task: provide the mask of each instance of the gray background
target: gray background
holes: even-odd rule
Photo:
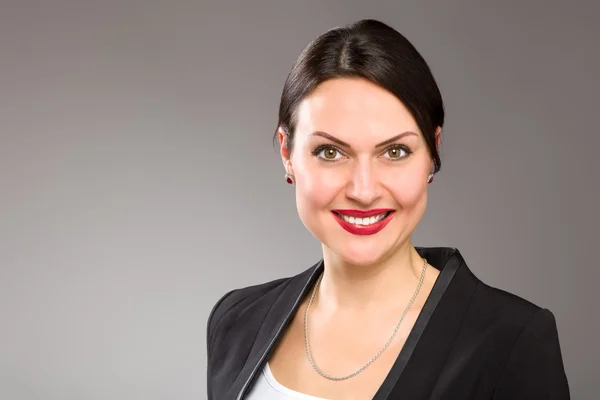
[[[297,218],[292,187],[285,184],[280,158],[271,145],[280,93],[286,74],[304,45],[326,29],[368,17],[382,19],[406,35],[429,61],[448,107],[442,147],[442,170],[430,187],[429,209],[413,240],[418,245],[457,246],[479,278],[551,309],[557,317],[568,376],[574,399],[592,399],[596,390],[600,328],[597,304],[599,203],[597,155],[600,143],[598,131],[599,55],[598,5],[591,1],[243,1],[1,1],[0,16],[0,399],[205,399],[205,326],[211,307],[226,290],[302,272],[320,258],[320,247]]]

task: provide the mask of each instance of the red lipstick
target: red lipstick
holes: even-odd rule
[[[372,235],[382,230],[391,220],[395,214],[394,209],[380,209],[362,210],[340,209],[338,210],[332,210],[332,214],[341,227],[350,233],[357,235]],[[358,218],[366,218],[380,215],[382,214],[386,214],[384,218],[372,224],[366,225],[358,225],[345,220],[342,216]]]

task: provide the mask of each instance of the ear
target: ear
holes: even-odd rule
[[[287,174],[293,175],[293,171],[291,163],[291,155],[288,148],[288,135],[286,131],[280,126],[277,131],[280,145],[280,152],[285,170]]]
[[[441,140],[442,127],[440,127],[438,126],[435,133],[435,141],[436,147],[438,151],[439,152]]]
[[[436,149],[439,153],[440,148],[441,138],[442,129],[439,125],[436,129],[435,134],[435,143]],[[434,168],[434,164],[432,159],[432,171]]]

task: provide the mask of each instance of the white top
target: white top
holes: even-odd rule
[[[262,372],[249,392],[246,400],[327,400],[322,398],[309,395],[292,390],[280,384],[273,375],[267,362]]]

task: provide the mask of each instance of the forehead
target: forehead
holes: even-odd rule
[[[328,132],[343,140],[350,140],[360,138],[378,140],[408,130],[421,134],[417,124],[413,117],[401,101],[390,92],[366,80],[358,78],[338,78],[323,82],[308,96],[300,103],[297,112],[296,132],[300,135],[306,135],[317,130]]]

